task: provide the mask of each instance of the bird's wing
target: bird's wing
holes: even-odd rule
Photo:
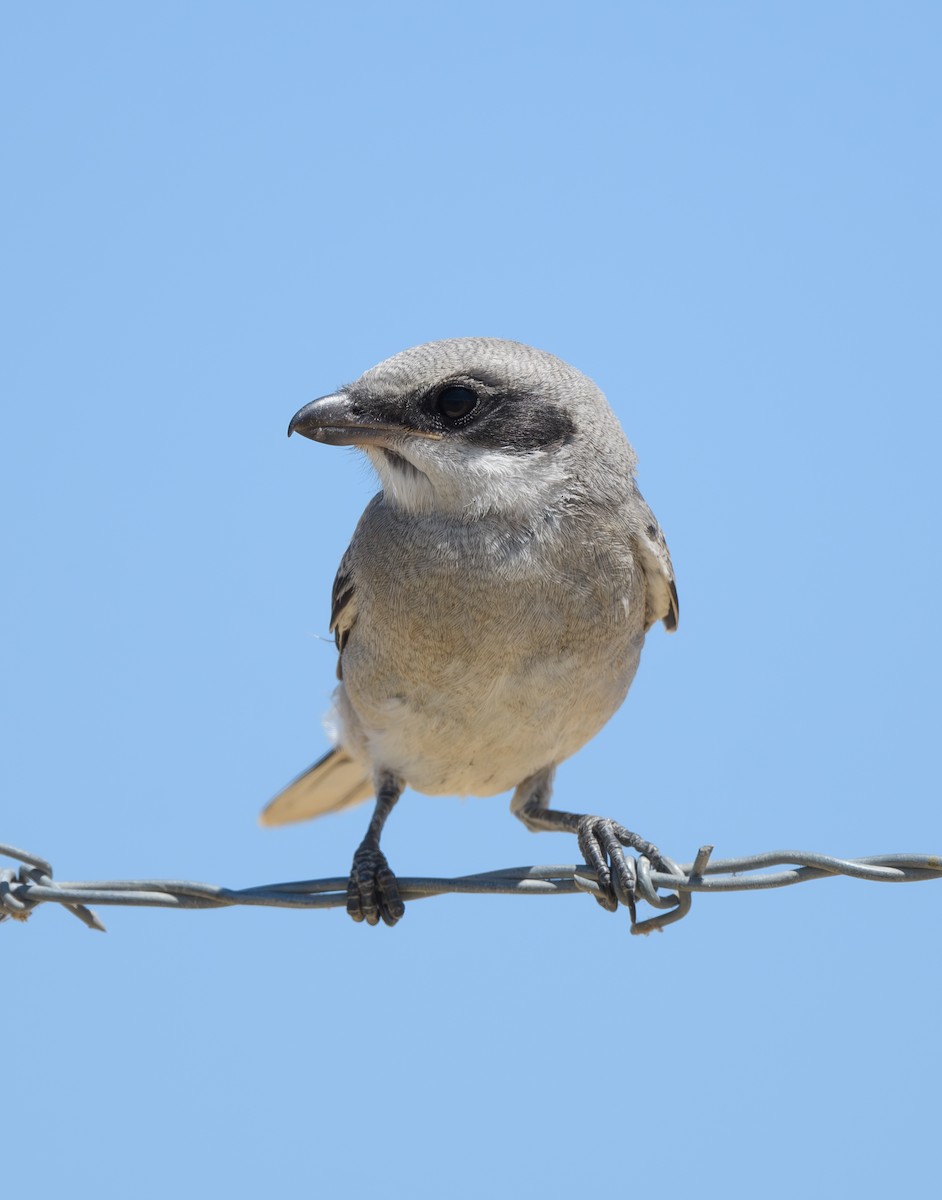
[[[272,826],[309,819],[361,802],[373,795],[373,785],[367,773],[341,746],[333,749],[281,791],[260,814],[261,825]],[[342,679],[342,654],[357,616],[357,603],[352,571],[351,552],[349,548],[341,561],[333,586],[330,631],[334,636],[338,652],[337,676]]]
[[[335,578],[332,590],[332,602],[329,631],[333,634],[338,652],[337,675],[338,679],[342,679],[342,653],[356,620],[358,608],[351,559],[351,551],[349,547],[342,559]]]
[[[636,535],[636,544],[646,580],[646,612],[645,629],[649,628],[658,620],[662,620],[666,630],[672,632],[677,628],[679,616],[679,603],[674,573],[665,537],[652,512],[640,497],[644,520],[641,529]]]
[[[275,826],[314,818],[366,800],[373,794],[373,785],[362,767],[352,759],[341,746],[331,750],[272,799],[260,815],[260,823],[265,826]]]

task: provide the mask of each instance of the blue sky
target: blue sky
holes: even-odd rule
[[[640,485],[670,538],[682,603],[678,635],[653,632],[629,700],[604,733],[558,773],[558,803],[616,815],[683,861],[708,841],[724,856],[790,846],[845,855],[942,849],[938,799],[940,308],[939,6],[926,3],[319,5],[276,3],[9,5],[1,23],[3,357],[0,838],[51,858],[60,878],[176,877],[237,886],[345,873],[368,818],[365,808],[285,831],[257,827],[258,808],[326,745],[320,726],[335,668],[326,632],[332,574],[374,482],[357,456],[283,436],[294,410],[403,347],[444,336],[486,334],[532,342],[575,363],[606,390],[640,456]],[[937,1168],[941,884],[888,887],[836,879],[785,892],[700,898],[684,923],[642,940],[588,899],[442,898],[412,907],[396,930],[357,928],[340,912],[104,910],[107,937],[50,908],[0,930],[8,1006],[3,1062],[17,1117],[4,1182],[109,1197],[378,1189],[418,1198],[695,1186],[707,1197],[756,1176],[768,1198],[808,1188],[873,1195]],[[383,844],[400,874],[454,874],[575,857],[565,836],[528,834],[500,800],[434,800],[409,794],[392,817]]]

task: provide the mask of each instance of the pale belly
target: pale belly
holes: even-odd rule
[[[513,788],[529,776],[572,755],[601,729],[624,699],[637,667],[644,638],[645,592],[643,572],[631,554],[620,525],[593,540],[570,533],[542,546],[483,524],[444,530],[437,523],[410,528],[410,570],[402,570],[401,533],[395,515],[374,506],[369,529],[360,529],[354,543],[357,615],[342,655],[343,682],[336,693],[334,718],[342,745],[369,770],[393,770],[413,788],[429,794],[492,795]]]
[[[639,635],[623,646],[590,653],[570,652],[535,657],[526,663],[512,662],[502,669],[496,657],[485,655],[472,662],[453,662],[451,671],[437,673],[434,683],[394,679],[374,672],[349,671],[334,700],[341,742],[368,767],[392,770],[416,790],[428,794],[489,796],[511,789],[535,772],[569,758],[602,728],[624,699],[637,667],[642,641]]]

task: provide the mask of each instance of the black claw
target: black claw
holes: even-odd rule
[[[376,875],[375,881],[379,899],[379,906],[380,916],[386,925],[393,926],[405,914],[405,906],[400,896],[397,879],[383,857],[382,865]]]
[[[650,859],[656,866],[661,864],[661,856],[656,847],[613,820],[589,815],[581,818],[577,828],[578,844],[587,864],[596,872],[599,890],[595,900],[608,911],[616,911],[620,899],[629,908],[632,924],[636,919],[635,895],[636,885],[634,865],[625,858],[621,847],[628,847]]]
[[[592,816],[585,816],[580,819],[577,830],[578,844],[585,861],[595,872],[599,889],[595,897],[600,906],[612,913],[617,910],[618,902],[608,864],[608,857],[603,847],[603,833],[606,819]]]
[[[404,915],[405,907],[400,895],[396,878],[382,852],[375,846],[366,843],[356,851],[347,887],[347,911],[354,921],[374,926],[382,919],[385,924],[392,926]]]

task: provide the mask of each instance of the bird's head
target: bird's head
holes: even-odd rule
[[[489,514],[518,518],[537,515],[572,492],[629,487],[635,457],[602,393],[591,380],[555,356],[519,343],[492,338],[461,338],[433,342],[406,350],[370,369],[355,382],[304,406],[291,420],[288,431],[331,445],[356,446],[367,454],[379,474],[387,501],[416,514],[442,514],[470,521]]]

